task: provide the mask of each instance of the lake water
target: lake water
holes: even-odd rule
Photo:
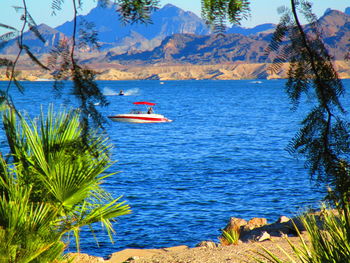
[[[309,207],[318,207],[319,203],[324,195],[324,187],[316,187],[306,171],[302,160],[297,160],[285,150],[290,140],[298,130],[298,123],[306,113],[306,108],[294,112],[290,110],[290,103],[285,93],[283,80],[262,80],[260,84],[250,80],[239,81],[166,81],[162,83],[158,81],[100,81],[99,85],[104,91],[111,103],[109,107],[100,109],[104,115],[127,112],[133,108],[132,101],[148,101],[158,103],[154,110],[175,121],[170,123],[152,124],[133,124],[109,122],[107,128],[114,146],[113,159],[118,161],[112,169],[121,172],[106,180],[104,187],[116,197],[123,195],[123,199],[131,206],[133,214],[119,218],[115,224],[117,233],[114,244],[109,243],[107,236],[98,230],[96,234],[101,244],[98,248],[90,232],[83,230],[81,242],[82,252],[94,255],[104,256],[124,248],[156,248],[174,246],[184,244],[192,247],[204,240],[217,241],[220,231],[232,216],[247,219],[255,217],[266,217],[271,224],[282,215],[291,216]],[[32,115],[38,114],[40,103],[45,107],[54,97],[51,92],[52,82],[25,82],[26,91],[25,95],[15,94],[14,99],[19,108],[28,110]],[[129,96],[115,96],[122,88]],[[56,108],[62,102],[55,99]],[[345,81],[346,86],[350,85],[350,81]],[[7,83],[0,83],[1,88]]]

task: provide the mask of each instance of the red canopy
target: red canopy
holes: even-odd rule
[[[135,102],[132,104],[139,105],[146,105],[153,106],[157,104],[153,103],[152,103],[144,101],[142,102]]]

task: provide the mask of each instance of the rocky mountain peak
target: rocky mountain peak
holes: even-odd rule
[[[114,2],[113,2],[109,0],[98,0],[97,2],[97,6],[95,7],[100,8],[109,8],[115,6]]]
[[[336,10],[329,9],[319,20],[319,22],[322,28],[323,32],[326,37],[334,36],[337,32],[341,31],[344,26],[350,22],[350,15],[347,14],[340,11]]]
[[[165,11],[178,11],[183,10],[179,8],[172,4],[168,3],[169,4],[165,4],[162,9]]]

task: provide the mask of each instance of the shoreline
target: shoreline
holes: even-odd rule
[[[268,224],[266,218],[253,218],[247,222],[244,219],[232,217],[224,229],[240,229],[240,239],[236,245],[226,245],[209,241],[203,241],[194,247],[189,247],[185,245],[164,248],[152,249],[135,249],[127,248],[113,253],[106,259],[97,256],[93,256],[83,253],[69,253],[70,256],[75,257],[74,263],[93,263],[97,262],[112,263],[175,263],[179,262],[198,263],[219,263],[248,262],[256,262],[252,257],[259,257],[257,251],[262,252],[262,247],[266,248],[282,258],[287,259],[286,255],[277,247],[281,247],[292,255],[293,251],[289,244],[288,240],[294,244],[301,241],[293,226],[293,222],[301,233],[302,237],[307,239],[305,230],[298,217],[288,218],[282,215],[275,223]]]
[[[282,79],[286,79],[289,66],[289,63],[284,63],[281,67],[278,72],[272,72],[269,63],[232,63],[230,64],[196,65],[158,65],[140,66],[126,67],[122,68],[118,65],[111,64],[106,67],[106,65],[89,65],[89,68],[97,72],[96,80],[157,80],[161,81],[174,80],[259,80]],[[19,73],[16,80],[25,81],[53,81],[52,75],[48,72],[39,69],[23,65],[18,67]],[[345,61],[334,61],[334,65],[341,79],[346,79],[350,78],[350,65]],[[0,70],[0,81],[8,81],[5,70]]]

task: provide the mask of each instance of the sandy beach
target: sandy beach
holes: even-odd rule
[[[281,237],[275,237],[270,240],[267,240],[263,242],[252,242],[242,243],[238,245],[224,246],[214,248],[212,247],[203,247],[189,248],[186,246],[182,246],[160,249],[127,249],[112,254],[109,260],[97,257],[93,257],[85,254],[75,254],[76,258],[74,262],[77,263],[95,263],[99,262],[112,263],[120,263],[124,262],[137,263],[221,263],[256,262],[254,258],[262,258],[257,252],[262,252],[264,247],[265,248],[279,256],[282,259],[286,260],[287,258],[280,248],[281,248],[293,256],[292,250],[286,239]],[[297,237],[289,237],[289,239],[292,243],[296,244],[301,240]]]

